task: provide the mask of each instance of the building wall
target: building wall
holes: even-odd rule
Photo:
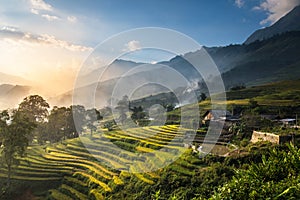
[[[270,141],[268,142],[279,144],[280,140],[280,139],[279,135],[277,135],[270,133],[263,132],[253,131],[252,138],[251,137],[251,142],[255,143],[261,141]]]
[[[263,132],[253,131],[252,138],[251,137],[251,142],[255,143],[261,141],[268,141],[272,143],[279,144],[281,144],[289,142],[293,140],[293,136],[292,135],[280,136],[275,134]]]

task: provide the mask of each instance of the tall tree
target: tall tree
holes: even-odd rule
[[[207,99],[207,95],[206,94],[202,92],[200,95],[201,102],[202,101],[203,101]]]
[[[43,123],[47,121],[47,118],[49,114],[48,110],[50,107],[48,103],[41,96],[37,95],[32,95],[23,99],[23,100],[19,105],[18,112],[22,112],[22,113],[27,115],[29,120],[37,124],[37,128],[31,136],[32,137],[28,138],[29,142],[33,142],[32,141],[35,136],[38,137],[39,137],[40,131],[39,133],[38,129],[43,129]]]
[[[48,110],[50,107],[48,103],[42,97],[38,95],[32,95],[25,98],[24,99],[20,104],[18,110],[19,111],[23,112],[24,114],[28,115],[29,119],[35,122],[44,122],[48,115]]]
[[[65,107],[59,107],[55,106],[51,111],[47,122],[43,123],[42,123],[40,128],[38,128],[40,133],[38,137],[39,143],[44,143],[45,141],[56,142],[57,142],[63,139],[79,137],[77,136],[81,133],[86,122],[86,112],[84,107],[82,106],[77,105],[75,106],[71,106],[67,108]]]
[[[7,187],[10,186],[12,170],[12,166],[18,164],[18,157],[23,156],[25,152],[28,145],[28,134],[29,136],[37,125],[29,119],[28,115],[22,112],[18,111],[14,111],[11,117],[7,111],[3,111],[0,116],[1,116],[0,129],[0,133],[2,137],[2,143],[0,152],[3,165],[7,168]]]
[[[90,128],[90,130],[91,137],[94,130],[95,132],[97,129],[96,125],[95,127],[95,122],[100,120],[104,118],[100,115],[100,113],[97,109],[93,108],[94,109],[90,109],[86,111],[86,125],[89,130]]]
[[[129,100],[127,95],[126,95],[122,98],[123,99],[119,101],[115,109],[118,110],[119,114],[118,121],[122,123],[123,124],[127,118],[127,114],[126,113],[129,109]]]
[[[71,111],[71,116],[68,116],[68,120],[69,128],[70,133],[73,133],[74,137],[78,137],[78,136],[83,130],[83,126],[85,125],[86,121],[86,111],[84,106],[80,105],[73,105],[70,107]]]
[[[5,136],[5,133],[7,126],[8,121],[10,117],[8,112],[9,111],[5,110],[1,112],[0,115],[0,146],[2,146],[3,140]]]
[[[137,106],[139,107],[134,107],[130,109],[132,112],[131,119],[135,121],[141,120],[145,118],[146,116],[146,114],[143,109],[142,106]]]
[[[55,106],[51,111],[49,116],[48,118],[48,122],[41,124],[38,131],[39,131],[38,138],[39,143],[44,143],[45,141],[56,142],[57,142],[64,138],[67,138],[69,134],[70,130],[70,126],[69,121],[72,116],[70,108],[63,107],[59,107]]]

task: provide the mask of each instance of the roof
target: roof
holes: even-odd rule
[[[207,110],[203,116],[203,118],[209,114],[209,113],[213,113],[211,114],[215,117],[213,118],[223,118],[230,117],[232,116],[230,112],[227,110],[208,110],[208,112]]]
[[[288,119],[282,119],[278,121],[285,122],[292,122],[296,121],[296,119],[286,118]]]

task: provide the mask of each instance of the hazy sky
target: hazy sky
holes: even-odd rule
[[[241,43],[255,30],[272,24],[298,4],[300,0],[192,0],[188,1],[180,0],[95,0],[78,0],[74,1],[62,0],[0,0],[0,72],[21,76],[27,79],[37,82],[43,87],[51,88],[54,93],[59,93],[71,87],[82,62],[92,51],[95,46],[112,35],[129,29],[143,27],[160,27],[173,29],[181,32],[193,38],[202,45],[211,46],[218,46],[236,43]],[[127,46],[134,49],[139,41],[131,41]]]

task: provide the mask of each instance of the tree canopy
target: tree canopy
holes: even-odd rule
[[[43,122],[47,117],[49,113],[48,114],[48,109],[50,108],[49,104],[41,96],[37,95],[32,95],[25,98],[24,99],[19,105],[18,111],[20,111],[25,114],[28,115],[29,119],[36,122]]]
[[[7,181],[8,187],[10,184],[12,166],[18,164],[18,157],[23,156],[29,143],[28,137],[32,132],[37,125],[29,119],[28,115],[20,111],[15,110],[10,115],[8,111],[1,112],[0,117],[1,117],[0,122],[0,133],[2,141],[0,152],[2,163],[7,169],[8,180]]]

